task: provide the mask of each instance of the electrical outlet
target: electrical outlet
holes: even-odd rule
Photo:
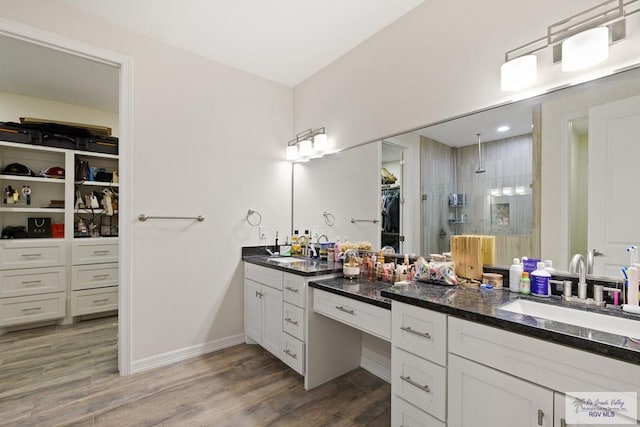
[[[259,240],[267,240],[267,227],[263,226],[259,226],[258,228],[259,234]]]

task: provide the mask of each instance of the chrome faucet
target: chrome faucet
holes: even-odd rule
[[[303,235],[298,237],[298,243],[300,244],[303,258],[308,256],[309,241],[309,239],[307,236]]]
[[[320,239],[323,238],[325,239],[325,242],[329,242],[328,236],[324,234],[323,234],[319,236],[318,235],[317,242],[316,242],[319,246],[320,242],[321,244]]]
[[[572,281],[566,281],[564,283],[565,289],[564,290],[563,299],[573,302],[577,302],[585,304],[602,306],[606,305],[603,299],[603,285],[594,285],[594,298],[587,298],[587,283],[586,279],[588,270],[588,266],[583,255],[579,254],[575,254],[572,258],[569,267],[569,273],[578,273],[578,297],[573,296],[571,291]],[[590,257],[591,261],[594,257]]]

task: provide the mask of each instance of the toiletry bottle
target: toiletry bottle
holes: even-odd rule
[[[519,290],[521,294],[528,295],[531,293],[530,288],[530,284],[529,273],[525,272],[523,272],[521,277]]]
[[[294,230],[294,233],[291,239],[291,255],[295,256],[296,255],[300,255],[301,253],[301,247],[298,240],[299,236],[299,234],[298,230]]]
[[[530,286],[531,294],[536,296],[545,297],[550,297],[550,282],[551,274],[545,270],[545,262],[538,262],[536,270],[531,273],[530,278]]]
[[[339,262],[341,253],[340,252],[340,238],[338,237],[336,237],[336,241],[334,245],[334,260],[335,262]]]
[[[523,272],[523,268],[518,258],[514,258],[511,266],[509,272],[509,288],[511,292],[520,292],[520,282]]]
[[[627,304],[631,306],[639,306],[639,301],[638,299],[639,291],[640,271],[637,267],[633,266],[628,269],[628,279],[627,300]]]
[[[545,260],[544,263],[544,270],[548,272],[548,273],[552,275],[556,274],[556,270],[553,266],[552,260]]]

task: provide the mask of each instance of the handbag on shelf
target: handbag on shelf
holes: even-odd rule
[[[51,218],[47,217],[29,217],[27,220],[27,234],[29,238],[52,238],[52,233]]]

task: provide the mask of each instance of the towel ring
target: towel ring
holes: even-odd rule
[[[335,225],[335,217],[334,215],[326,211],[322,213],[323,218],[324,216],[324,221],[326,225],[331,226]]]
[[[252,226],[259,226],[262,222],[262,218],[261,214],[257,211],[252,209],[249,209],[246,216],[246,221]],[[251,219],[254,215],[258,217],[256,222],[254,219],[253,223]]]

